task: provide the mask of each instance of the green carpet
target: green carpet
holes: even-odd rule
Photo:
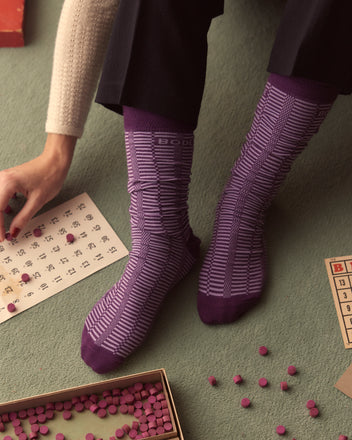
[[[338,439],[339,434],[352,435],[351,413],[352,401],[332,386],[352,362],[351,351],[344,349],[323,258],[352,254],[352,206],[349,189],[352,184],[351,164],[352,114],[351,97],[341,96],[304,154],[299,157],[269,212],[266,231],[269,261],[268,280],[261,304],[234,324],[214,327],[204,325],[197,316],[196,302],[197,283],[200,265],[168,296],[159,318],[145,343],[119,370],[100,377],[88,368],[80,358],[80,336],[85,317],[98,299],[122,274],[127,259],[121,260],[64,291],[0,325],[0,402],[6,401],[151,369],[164,367],[169,378],[185,439],[196,440],[233,439],[274,439],[276,425],[285,425],[288,432],[285,438],[301,440]],[[210,241],[216,203],[250,126],[257,101],[267,78],[266,67],[284,1],[232,0],[226,3],[225,15],[214,20],[209,35],[209,57],[207,82],[197,133],[190,199],[190,217],[195,233],[202,239],[202,257]],[[26,19],[26,48],[0,49],[0,140],[1,168],[9,168],[41,153],[45,139],[44,128],[49,90],[54,42],[62,1],[32,0],[27,2]],[[45,209],[53,207],[83,192],[88,193],[128,248],[130,244],[126,163],[122,118],[94,103],[84,133],[77,147],[73,164],[62,192]],[[309,417],[305,405],[308,399],[315,399],[322,414],[316,420]],[[239,405],[240,399],[246,396],[252,400],[252,407],[246,410]],[[266,357],[260,357],[257,352],[259,345],[267,345],[271,353]],[[285,372],[289,364],[297,365],[298,374],[291,378]],[[288,380],[291,390],[283,394],[278,388],[281,380]],[[240,387],[233,385],[232,376],[240,373],[245,381]],[[256,383],[263,375],[271,385],[263,390]],[[209,375],[217,376],[218,386],[212,388],[207,381]]]

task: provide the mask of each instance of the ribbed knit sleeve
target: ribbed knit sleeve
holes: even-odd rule
[[[84,127],[96,89],[111,31],[113,21],[115,17],[119,0],[65,0],[61,14],[56,39],[48,111],[45,129],[49,133],[56,133],[82,137]]]

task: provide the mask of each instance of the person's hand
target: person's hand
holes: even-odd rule
[[[47,140],[43,151],[41,155],[30,161],[6,170],[0,171],[0,242],[5,239],[4,212],[12,196],[17,192],[23,194],[27,200],[23,207],[12,220],[9,231],[12,236],[16,237],[29,221],[44,205],[58,194],[63,184],[68,172],[72,159],[77,138],[70,136],[55,134],[48,134]]]

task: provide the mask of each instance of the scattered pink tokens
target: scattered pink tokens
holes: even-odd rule
[[[217,382],[216,383],[216,378],[213,376],[212,376],[208,377],[208,379],[209,383],[213,386],[215,386]]]
[[[69,243],[73,243],[75,239],[73,234],[70,233],[66,235],[66,241]]]
[[[306,406],[308,409],[312,409],[312,408],[316,407],[316,404],[314,400],[308,400],[306,404]]]
[[[313,418],[314,418],[318,417],[319,413],[319,412],[318,408],[314,407],[316,408],[311,408],[309,411],[309,415]]]
[[[269,384],[268,383],[267,379],[263,377],[264,378],[260,378],[258,382],[259,386],[261,387],[265,387]]]
[[[95,436],[91,433],[87,433],[85,437],[86,440],[95,440]]]
[[[38,228],[35,228],[33,231],[33,235],[36,237],[41,237],[42,233],[42,230]]]
[[[287,370],[288,374],[292,376],[296,374],[297,371],[295,366],[291,365],[292,366],[289,366]]]
[[[251,404],[250,399],[246,398],[243,398],[241,401],[241,406],[244,408],[248,408],[250,405]]]
[[[30,276],[26,273],[23,273],[21,276],[22,281],[26,283],[30,280]]]
[[[260,346],[258,352],[259,350],[259,354],[262,356],[264,356],[268,354],[268,350],[266,346]]]
[[[235,384],[239,384],[243,382],[243,380],[241,376],[242,375],[237,375],[233,377],[233,380]]]
[[[280,384],[280,387],[282,391],[286,391],[288,389],[288,385],[286,381],[282,381]]]
[[[60,433],[57,433],[55,439],[58,440],[65,440],[65,438],[64,434]]]
[[[276,432],[279,435],[284,435],[286,433],[286,429],[283,425],[279,425],[278,427],[277,425]]]
[[[9,303],[7,306],[7,310],[11,313],[13,313],[16,309],[16,307],[14,303]]]

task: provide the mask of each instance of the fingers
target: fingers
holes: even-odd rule
[[[0,242],[4,241],[5,237],[5,233],[4,218],[4,214],[1,210],[0,215]]]
[[[43,206],[45,202],[42,202],[40,198],[32,196],[28,198],[26,202],[22,208],[14,218],[11,224],[9,233],[14,237],[18,235],[20,231],[24,229],[27,224],[34,216]]]

